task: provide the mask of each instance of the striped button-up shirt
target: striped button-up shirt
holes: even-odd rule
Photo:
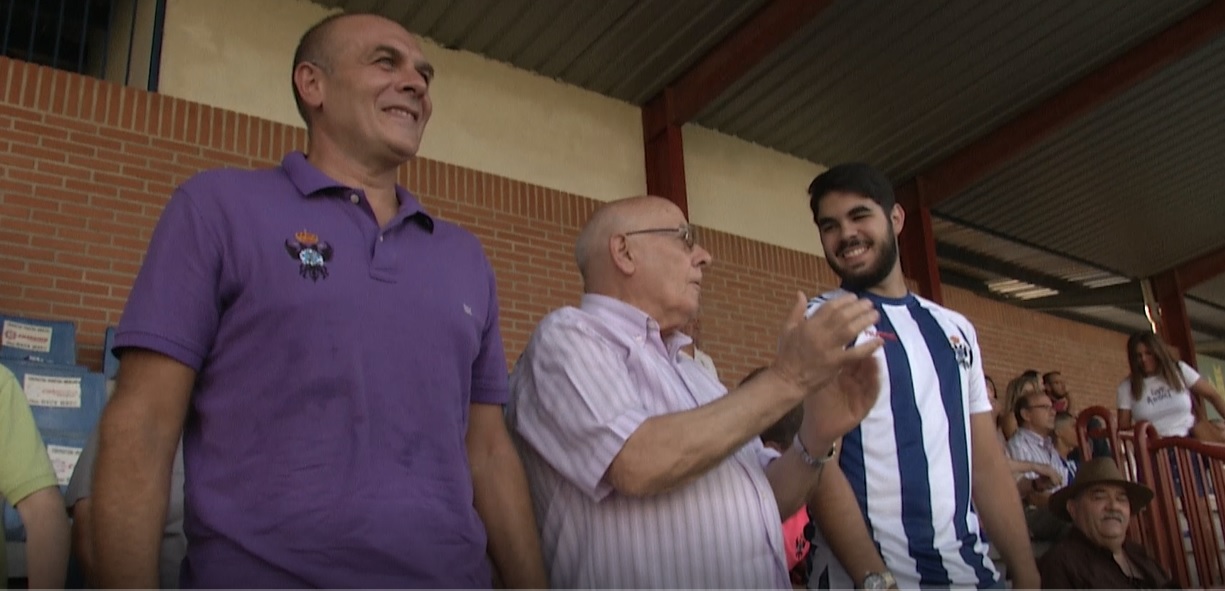
[[[1007,454],[1013,460],[1050,465],[1062,476],[1062,483],[1052,488],[1051,493],[1069,484],[1075,475],[1075,468],[1059,454],[1050,438],[1042,436],[1027,428],[1020,428],[1007,443]],[[1034,472],[1027,472],[1022,477],[1030,479],[1038,478],[1038,474]]]
[[[565,308],[552,312],[541,322],[512,373],[508,422],[522,455],[531,488],[546,564],[554,587],[677,588],[789,588],[777,502],[761,465],[771,456],[756,438],[693,482],[664,493],[639,498],[618,494],[604,476],[629,437],[649,417],[690,410],[718,399],[727,391],[712,375],[678,351],[691,340],[680,333],[662,339],[657,324],[641,311],[619,300],[591,294],[584,296],[581,308]]]

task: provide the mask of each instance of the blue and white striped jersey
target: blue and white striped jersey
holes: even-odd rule
[[[882,372],[880,397],[861,425],[843,437],[840,465],[855,493],[871,536],[901,588],[936,587],[988,587],[996,584],[1000,577],[988,555],[988,546],[971,500],[972,454],[969,416],[990,410],[976,334],[966,317],[912,294],[896,299],[861,293],[874,302],[881,319],[856,339],[879,335],[885,343],[875,354]],[[814,540],[810,588],[852,588],[853,583],[817,530]],[[808,308],[811,314],[824,302],[847,292],[837,290],[812,299]]]

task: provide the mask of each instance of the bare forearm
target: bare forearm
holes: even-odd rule
[[[93,555],[92,536],[93,529],[91,499],[87,497],[76,502],[73,508],[72,517],[72,552],[85,576],[85,580],[90,586],[94,586],[95,577],[93,571],[95,564]]]
[[[103,587],[157,588],[157,564],[169,493],[171,465],[175,451],[176,434],[168,440],[158,434],[150,422],[128,415],[129,408],[119,400],[113,400],[104,417],[92,495],[93,542],[96,582]]]
[[[817,467],[809,466],[801,457],[799,450],[794,445],[767,466],[765,471],[774,493],[781,517],[785,518],[791,515],[800,508],[813,493],[821,478],[824,470],[828,464]],[[827,454],[832,442],[810,443],[809,454],[821,458]],[[814,439],[805,439],[810,442]]]
[[[609,474],[610,481],[619,492],[634,495],[655,494],[681,486],[697,478],[725,459],[780,418],[800,400],[802,393],[768,370],[744,386],[714,402],[692,410],[653,417],[643,422],[626,442]]]
[[[1018,588],[1030,588],[1026,585],[1037,586],[1036,569],[1019,494],[1012,478],[1002,463],[991,466],[981,466],[976,463],[973,487],[973,496],[986,532],[997,546]]]
[[[1034,472],[1038,469],[1035,463],[1020,460],[1008,459],[1010,470],[1014,474],[1022,474],[1030,472]]]
[[[1192,385],[1192,391],[1198,395],[1202,400],[1207,402],[1212,405],[1221,416],[1225,418],[1225,400],[1215,390],[1212,385],[1202,378]]]
[[[977,413],[970,416],[973,462],[972,495],[984,528],[999,550],[1007,566],[1015,588],[1038,588],[1040,583],[1017,488],[1002,450],[996,439],[994,425],[988,413]]]
[[[868,532],[857,500],[845,476],[837,465],[832,462],[828,466],[809,503],[815,521],[833,552],[857,585],[861,585],[866,574],[885,570],[885,565]]]
[[[473,462],[473,478],[475,507],[487,529],[490,553],[501,580],[507,588],[548,588],[548,583],[544,569],[537,530],[525,475],[519,458],[512,446]]]
[[[69,522],[62,498],[57,487],[50,487],[34,492],[15,506],[24,523],[27,535],[27,572],[29,588],[64,588],[68,562],[70,541]]]

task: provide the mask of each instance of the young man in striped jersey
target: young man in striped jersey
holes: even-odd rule
[[[986,390],[979,347],[973,326],[961,315],[908,292],[899,262],[896,238],[906,220],[886,176],[865,164],[844,164],[818,176],[809,187],[810,202],[827,262],[842,281],[842,289],[812,299],[810,313],[846,291],[872,300],[881,319],[855,339],[882,338],[885,345],[874,353],[882,369],[880,396],[864,421],[844,436],[839,462],[830,464],[810,502],[819,531],[813,541],[813,569],[809,578],[809,588],[965,587],[1003,588],[1003,579],[988,556],[987,535],[997,545],[1017,588],[1038,588],[1039,581],[1016,488],[996,434]],[[858,511],[864,520],[845,519]]]

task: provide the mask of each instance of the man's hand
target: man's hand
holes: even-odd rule
[[[873,407],[880,393],[880,372],[875,357],[870,357],[852,359],[843,363],[835,378],[805,398],[804,405],[805,412],[803,430],[806,434],[805,442],[833,442],[858,425]],[[812,449],[813,453],[820,453],[824,450]]]
[[[1040,477],[1036,487],[1041,490],[1045,490],[1059,486],[1063,483],[1063,479],[1060,473],[1053,467],[1047,464],[1035,463],[1034,470]]]
[[[869,359],[882,342],[877,336],[855,346],[847,347],[862,331],[875,323],[880,317],[870,302],[848,295],[824,303],[811,318],[804,318],[808,299],[797,291],[797,300],[786,320],[779,341],[779,348],[773,365],[778,374],[808,395],[816,394],[820,398],[837,398],[842,395],[818,393],[843,371],[851,372],[844,384],[840,378],[838,392],[844,387],[850,388],[850,398],[857,399],[854,393],[863,391],[869,373],[873,374],[870,381],[878,386],[874,361],[870,369],[866,366],[859,366],[854,363]],[[874,401],[875,386],[872,400],[866,404],[868,409]],[[848,406],[858,408],[862,400]]]

